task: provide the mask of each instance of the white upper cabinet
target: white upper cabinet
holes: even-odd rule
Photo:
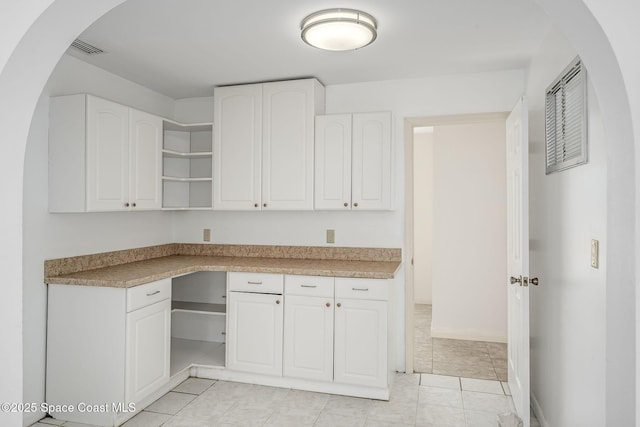
[[[214,166],[213,208],[221,210],[248,210],[259,209],[261,205],[262,123],[262,84],[232,86],[215,88],[214,101],[214,121],[215,125],[213,150]]]
[[[160,189],[162,124],[161,118],[109,101],[85,94],[51,98],[49,140],[49,211],[55,212],[120,211],[124,210],[157,209],[161,208],[161,193]]]
[[[86,142],[87,158],[87,211],[98,211],[123,210],[128,203],[129,191],[129,108],[100,98],[87,97],[87,138]]]
[[[132,203],[136,204],[135,209],[160,209],[162,202],[161,180],[162,160],[161,152],[163,138],[162,134],[163,124],[161,118],[138,110],[130,109],[129,164],[129,193]]]
[[[352,123],[351,114],[316,116],[315,159],[316,166],[315,173],[315,209],[350,210],[351,202],[351,164],[352,150],[351,145]]]
[[[283,82],[267,83],[263,85],[263,157],[262,180],[262,198],[263,208],[286,210],[313,210],[314,124],[316,112],[324,110],[324,90],[316,79]]]
[[[324,89],[316,79],[300,80],[216,88],[214,95],[214,122],[216,126],[214,141],[214,209],[227,210],[313,210],[313,175],[314,115],[324,112]]]
[[[368,113],[316,116],[315,147],[315,210],[391,210],[391,112]]]

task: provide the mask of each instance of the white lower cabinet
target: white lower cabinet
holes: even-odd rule
[[[291,377],[329,381],[333,379],[334,306],[333,287],[334,279],[329,277],[285,276],[285,311],[283,371],[285,377]]]
[[[45,400],[51,409],[50,414],[60,420],[103,426],[117,426],[133,415],[132,411],[139,410],[160,396],[156,395],[169,380],[170,311],[171,285],[170,278],[126,289],[94,286],[48,285],[48,298],[46,391]],[[73,412],[66,408],[73,406]]]
[[[336,301],[335,320],[334,381],[341,383],[377,387],[386,387],[388,382],[387,374],[388,370],[387,357],[387,302],[338,298]]]
[[[389,385],[388,328],[388,310],[389,286],[387,280],[338,278],[303,276],[285,276],[284,376],[329,381],[341,384],[381,388],[385,388]]]
[[[282,275],[265,275],[242,273],[229,273],[228,277],[227,340],[227,368],[238,371],[278,376],[282,376],[282,351],[284,306],[282,292]],[[261,291],[263,285],[269,291],[273,291],[274,277],[279,283],[280,294],[270,293],[253,293]],[[246,290],[247,286],[254,286],[259,289]]]
[[[168,381],[170,374],[170,345],[171,323],[171,302],[169,298],[165,300],[137,310],[127,313],[126,322],[126,350],[127,358],[125,366],[125,382],[126,386],[125,397],[125,402],[139,402],[152,392]]]

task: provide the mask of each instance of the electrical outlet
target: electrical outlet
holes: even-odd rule
[[[591,243],[591,267],[594,268],[598,269],[599,267],[599,241],[592,238]]]
[[[205,228],[203,231],[203,241],[208,242],[212,241],[211,240],[211,229]]]
[[[333,229],[327,229],[326,232],[326,243],[335,243],[335,230]]]

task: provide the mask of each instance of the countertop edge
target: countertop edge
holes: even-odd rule
[[[240,257],[235,258],[244,260],[244,263],[237,263],[230,259],[215,265],[210,262],[214,257],[200,255],[184,257],[185,266],[167,266],[167,270],[160,270],[151,274],[142,274],[125,279],[110,279],[99,275],[108,276],[110,267],[84,271],[67,275],[49,276],[44,278],[45,284],[68,285],[75,285],[95,287],[129,288],[159,280],[202,271],[241,272],[304,275],[353,278],[388,279],[394,278],[402,262],[398,261],[353,261],[360,268],[347,268],[350,261],[338,261],[340,268],[329,268],[336,265],[336,260],[305,260],[319,265],[317,267],[309,266],[301,267],[293,265],[289,266],[284,265],[272,266],[246,265],[246,262],[256,259]],[[361,267],[369,263],[378,265],[383,264],[386,268],[382,271],[378,268],[366,269]],[[146,261],[138,261],[119,265],[120,269],[129,267],[133,270],[135,265]],[[300,261],[296,259],[281,259],[281,264],[289,261],[293,264]],[[158,257],[147,261],[161,262],[165,257]],[[97,277],[73,277],[73,276],[93,274]]]

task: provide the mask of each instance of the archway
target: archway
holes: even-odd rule
[[[635,419],[636,360],[635,355],[635,250],[638,235],[630,232],[635,229],[636,179],[635,175],[636,153],[634,149],[633,123],[625,77],[628,85],[637,63],[624,62],[627,68],[621,69],[617,58],[629,59],[630,45],[617,38],[609,38],[588,7],[598,6],[597,15],[610,33],[614,33],[616,18],[628,23],[630,14],[620,6],[611,7],[595,0],[556,2],[552,0],[534,0],[545,9],[576,47],[590,70],[592,80],[602,107],[608,142],[612,141],[608,154],[609,189],[607,229],[608,237],[607,343],[608,348],[607,383],[607,423],[613,425],[632,425]],[[5,367],[0,378],[0,402],[21,402],[22,395],[22,182],[25,147],[33,112],[39,96],[55,65],[73,39],[95,20],[125,0],[102,0],[98,2],[85,2],[78,0],[20,1],[20,6],[3,17],[3,41],[0,60],[3,66],[0,76],[0,113],[4,138],[0,160],[0,190],[4,203],[4,220],[0,225],[4,245],[0,248],[0,267],[5,274],[4,297],[0,301],[0,320],[3,343],[0,361]],[[22,414],[2,415],[9,417],[4,425],[22,425]]]

